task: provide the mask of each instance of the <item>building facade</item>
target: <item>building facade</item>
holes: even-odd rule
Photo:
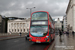
[[[63,17],[63,28],[64,26],[63,31],[67,31],[67,19],[66,15],[64,16]]]
[[[5,21],[5,16],[0,15],[0,33],[6,33],[5,30],[6,26],[4,25],[6,24]]]
[[[6,32],[11,33],[9,32],[14,33],[21,33],[19,32],[24,33],[28,33],[30,24],[30,18],[26,19],[18,19],[12,20],[8,20],[8,31]]]
[[[74,31],[75,33],[75,0],[69,0],[69,3],[66,11],[67,21],[67,30],[70,31]]]
[[[61,24],[59,17],[58,19],[55,23],[55,29],[57,30],[62,29],[62,22]]]

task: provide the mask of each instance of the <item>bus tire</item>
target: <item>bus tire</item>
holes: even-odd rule
[[[46,43],[50,44],[52,40],[51,41],[51,37],[50,36],[49,42]]]
[[[50,36],[50,42],[52,42],[52,38]]]

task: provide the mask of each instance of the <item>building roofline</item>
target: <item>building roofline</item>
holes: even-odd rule
[[[69,6],[71,2],[71,0],[69,0],[69,1],[66,11],[66,15],[68,11],[70,6]]]
[[[19,18],[17,17],[5,17],[8,18]]]

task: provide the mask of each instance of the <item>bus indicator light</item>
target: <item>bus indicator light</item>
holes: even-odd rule
[[[47,42],[49,42],[48,40]]]
[[[29,41],[31,41],[30,39]]]

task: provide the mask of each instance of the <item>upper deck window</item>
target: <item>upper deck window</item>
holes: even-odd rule
[[[35,12],[37,13],[33,13],[32,16],[31,20],[48,20],[47,13],[45,12]]]

